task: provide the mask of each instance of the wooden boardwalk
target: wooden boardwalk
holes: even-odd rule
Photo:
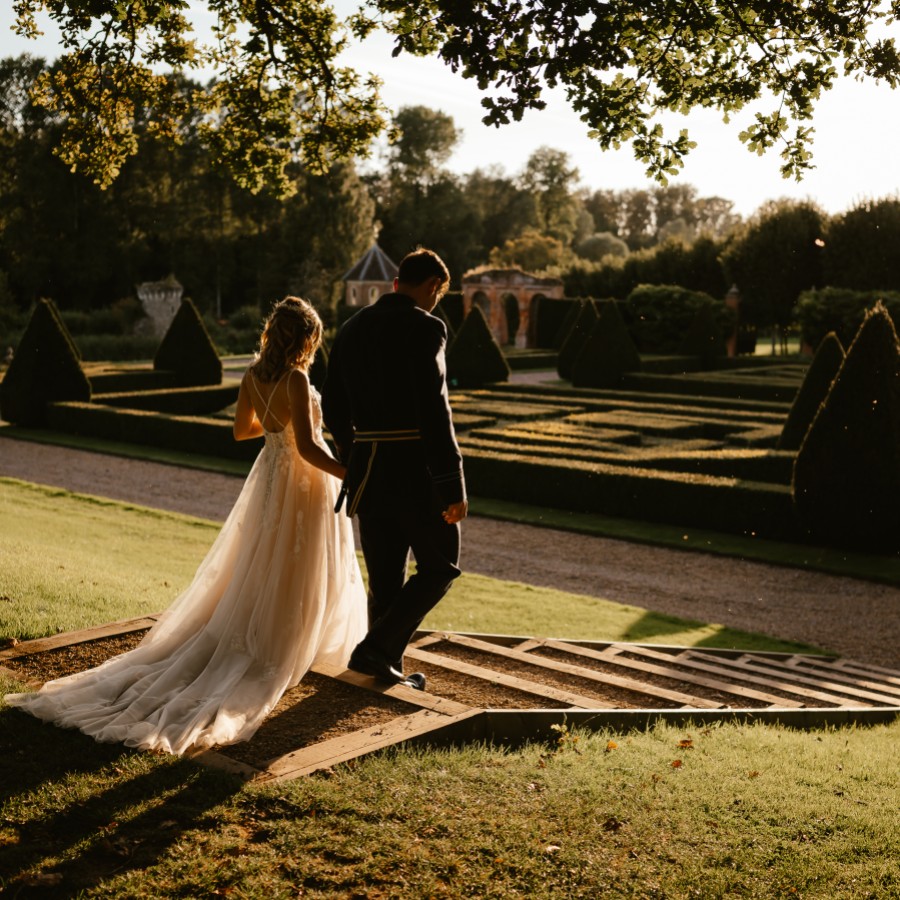
[[[351,671],[317,666],[299,688],[288,692],[251,741],[195,755],[195,759],[257,781],[277,781],[298,777],[399,744],[424,743],[436,746],[478,740],[506,744],[554,738],[553,725],[600,729],[642,728],[660,719],[681,723],[731,719],[769,721],[800,728],[889,721],[900,715],[900,671],[834,657],[611,642],[554,640],[496,635],[419,632],[405,655],[407,669],[421,669],[428,678],[427,692],[400,686],[387,687]],[[61,652],[77,658],[78,648],[132,636],[135,641],[156,619],[149,616],[22,643],[0,651],[0,670],[22,681],[30,663]]]

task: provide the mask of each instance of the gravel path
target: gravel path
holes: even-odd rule
[[[679,616],[811,643],[869,663],[900,669],[900,589],[851,579],[696,553],[659,548],[476,517],[464,522],[462,567],[467,571],[543,586],[549,586]],[[242,486],[241,478],[0,437],[0,475],[222,521]]]

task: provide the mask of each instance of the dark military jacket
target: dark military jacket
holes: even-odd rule
[[[429,505],[441,509],[466,498],[461,458],[451,418],[445,371],[446,326],[442,320],[418,308],[410,296],[390,292],[357,313],[340,329],[329,355],[328,371],[323,391],[323,416],[342,462],[349,467],[344,486],[348,514],[389,511],[402,507]]]

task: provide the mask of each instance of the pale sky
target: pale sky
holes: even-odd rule
[[[764,200],[785,197],[812,199],[830,213],[842,212],[861,200],[900,195],[900,168],[898,164],[900,137],[900,93],[882,85],[843,79],[818,102],[815,117],[814,170],[799,183],[781,178],[778,150],[760,157],[747,151],[736,135],[752,120],[751,114],[736,115],[728,126],[722,122],[719,114],[701,109],[686,117],[668,115],[660,121],[669,132],[686,126],[698,145],[688,157],[682,174],[670,182],[694,184],[702,196],[720,196],[733,201],[736,212],[749,216]],[[390,56],[391,42],[379,33],[348,53],[346,63],[383,78],[382,96],[392,110],[405,105],[425,105],[449,114],[464,134],[448,166],[460,174],[496,163],[511,175],[519,172],[532,152],[543,145],[566,151],[579,171],[582,185],[590,189],[622,189],[654,186],[627,146],[618,151],[603,151],[587,137],[587,128],[569,108],[561,91],[547,97],[548,109],[527,113],[521,122],[497,128],[481,124],[480,92],[474,82],[455,75],[437,59]],[[40,41],[28,41],[9,30],[15,20],[7,3],[0,10],[0,57],[29,53],[51,59],[60,52],[50,28]],[[340,15],[355,9],[356,0],[336,0]]]

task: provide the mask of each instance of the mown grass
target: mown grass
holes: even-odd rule
[[[765,725],[675,729],[661,724],[645,732],[564,735],[558,744],[532,744],[513,750],[474,746],[457,750],[398,750],[294,782],[259,788],[170,757],[136,754],[45,726],[16,711],[0,711],[0,886],[14,896],[150,898],[227,896],[245,898],[509,898],[827,898],[837,900],[897,897],[900,892],[900,841],[896,813],[900,798],[900,773],[894,761],[900,725],[800,733]]]
[[[639,898],[890,898],[900,896],[900,768],[895,764],[900,725],[801,732],[768,725],[723,725],[677,728],[661,724],[640,733],[560,733],[555,740],[514,749],[478,746],[444,750],[400,749],[297,781],[262,788],[172,757],[135,753],[54,728],[6,707],[0,709],[0,892],[19,897],[426,898]],[[0,483],[0,630],[16,626],[46,632],[160,609],[187,580],[217,531],[215,524],[2,479]],[[627,636],[648,613],[604,602],[470,576],[435,610],[448,618],[434,626],[523,632],[526,614],[584,637]],[[710,634],[673,620],[650,627],[654,635],[679,643],[694,630],[702,642]],[[25,609],[32,590],[42,611],[13,619],[9,610]],[[18,685],[0,676],[0,696]]]
[[[789,567],[818,571],[900,586],[900,558],[806,545],[784,543],[700,529],[552,509],[505,501],[474,497],[469,505],[473,514],[509,521],[689,551],[710,553]],[[246,475],[252,463],[177,452],[131,444],[0,424],[0,436],[33,441],[235,475]]]
[[[186,585],[219,531],[217,523],[8,479],[0,479],[0,637],[32,638],[162,611]],[[710,624],[694,622],[606,600],[464,573],[446,599],[426,619],[424,627],[445,630],[733,647],[790,651],[809,647]]]

